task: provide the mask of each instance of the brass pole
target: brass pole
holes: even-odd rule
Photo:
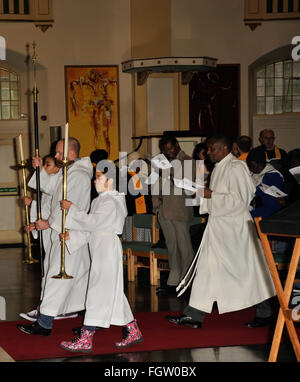
[[[26,234],[27,238],[28,255],[27,259],[22,262],[25,263],[31,264],[40,262],[32,257],[32,253],[31,238],[29,230]],[[22,168],[23,185],[24,195],[25,198],[27,195],[26,174],[25,171],[26,165],[26,161],[21,161],[20,165],[18,166]],[[30,222],[29,215],[29,209],[27,205],[25,205],[25,222],[26,226],[29,226]]]
[[[63,234],[63,238],[61,242],[61,267],[60,272],[57,276],[52,276],[52,278],[57,279],[73,279],[73,276],[70,276],[66,273],[65,268],[65,238],[64,236],[66,232],[66,210],[62,210],[62,229],[61,233]],[[67,167],[71,162],[65,158],[62,160],[63,170],[63,177],[62,192],[62,196],[63,200],[67,200]]]

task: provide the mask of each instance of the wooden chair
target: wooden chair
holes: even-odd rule
[[[284,222],[280,214],[279,217],[273,216],[263,219],[259,218],[255,218],[255,222],[257,229],[263,248],[270,272],[276,291],[280,306],[277,322],[273,338],[271,350],[269,356],[269,362],[276,362],[277,358],[283,330],[285,323],[297,360],[300,361],[300,345],[298,336],[294,325],[294,321],[300,321],[299,314],[296,318],[295,310],[289,308],[289,303],[295,277],[299,262],[300,254],[300,239],[299,220],[295,219],[293,222],[293,216],[291,216],[290,222],[286,220]],[[284,290],[283,287],[272,251],[268,236],[293,237],[296,239],[291,259],[289,264],[288,273],[285,281]]]
[[[132,241],[123,241],[122,244],[124,257],[124,263],[128,262],[127,263],[128,281],[135,281],[139,268],[146,268],[150,269],[150,257],[151,247],[157,240],[156,238],[157,232],[155,228],[155,221],[156,223],[155,215],[151,214],[134,214],[132,221]],[[137,228],[151,229],[152,241],[147,242],[145,241],[137,241]]]
[[[271,249],[274,259],[277,270],[279,274],[279,276],[289,269],[292,253],[292,249],[291,249],[289,254],[281,254],[276,251],[275,246],[275,242],[274,238],[270,240],[269,241]],[[300,282],[300,279],[297,279],[295,278],[294,282]]]

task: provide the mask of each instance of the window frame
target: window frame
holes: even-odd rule
[[[12,118],[12,113],[11,109],[10,110],[10,118],[2,118],[2,103],[6,101],[7,100],[2,100],[1,87],[1,83],[2,81],[0,76],[0,124],[1,122],[12,121],[18,121],[22,120],[21,114],[22,115],[21,107],[22,103],[21,90],[21,73],[17,70],[1,62],[0,65],[0,70],[2,69],[8,71],[9,75],[9,84],[11,84],[10,75],[11,73],[18,76],[17,84],[18,98],[17,100],[12,100],[11,97],[11,90],[13,90],[10,85],[9,88],[9,92],[10,98],[8,102],[10,103],[10,108],[11,108],[13,102],[18,102],[18,118]]]
[[[290,89],[288,95],[286,91],[285,80],[293,78],[293,79],[297,78],[300,82],[300,72],[298,76],[294,76],[293,73],[294,69],[294,65],[297,64],[300,66],[300,63],[294,61],[288,58],[283,58],[275,61],[269,62],[259,66],[254,69],[254,90],[253,94],[254,98],[253,102],[254,106],[253,111],[253,116],[265,117],[274,116],[292,115],[296,115],[300,114],[300,110],[298,111],[293,111],[293,104],[294,96],[299,98],[300,103],[300,93],[295,95],[293,93],[293,81],[289,81],[290,85]],[[273,78],[273,96],[272,94],[273,102],[273,113],[267,113],[267,107],[266,103],[267,99],[267,95],[266,88],[267,90],[266,81],[268,77],[266,73],[267,68],[273,64],[273,76],[268,78]],[[257,76],[259,71],[264,69],[266,74],[262,77],[265,81],[265,89],[264,96],[265,100],[264,113],[258,113],[258,96],[258,88],[257,84],[259,77]],[[282,112],[279,113],[275,111],[275,100],[276,96],[275,91],[275,78],[282,78],[283,88],[282,95],[276,97],[282,97]],[[284,65],[288,62],[292,64],[292,73],[291,77],[285,77],[284,70]],[[275,77],[275,64],[282,62],[282,77]],[[289,98],[291,102],[291,111],[285,111],[286,104],[287,104]]]

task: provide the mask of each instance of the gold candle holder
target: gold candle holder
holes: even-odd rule
[[[34,259],[32,255],[32,249],[30,231],[26,232],[27,239],[27,243],[28,255],[27,259],[23,260],[23,263],[32,264],[37,263],[40,261],[35,259]],[[23,187],[24,198],[25,197],[27,197],[27,193],[26,176],[25,170],[27,166],[27,164],[25,160],[21,160],[21,163],[17,166],[22,169]],[[25,225],[28,226],[30,225],[29,213],[29,209],[27,205],[25,205]]]
[[[57,279],[73,279],[73,276],[70,276],[66,273],[65,268],[65,236],[64,236],[66,232],[66,215],[67,211],[66,210],[62,210],[62,230],[63,238],[61,241],[61,267],[60,272],[58,275],[52,276],[52,278]],[[62,198],[64,200],[66,200],[67,196],[67,167],[74,161],[69,161],[65,158],[61,161],[57,161],[62,164],[63,170],[63,179]]]

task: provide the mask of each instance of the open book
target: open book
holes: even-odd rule
[[[287,194],[282,191],[275,186],[270,186],[263,184],[259,187],[264,193],[265,193],[276,198],[281,198],[287,196]]]
[[[197,192],[197,189],[199,188],[203,188],[206,186],[196,183],[195,183],[188,179],[187,178],[179,179],[174,178],[174,183],[176,187],[180,188],[194,192]]]
[[[300,166],[299,166],[289,169],[289,172],[294,176],[298,183],[300,183]]]
[[[157,155],[151,159],[151,163],[155,166],[161,169],[167,169],[173,167],[164,154],[159,154]]]

